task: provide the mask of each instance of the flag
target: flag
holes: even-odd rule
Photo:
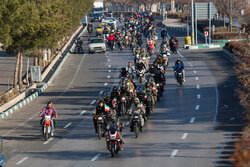
[[[116,104],[117,100],[117,98],[115,97],[112,102],[114,104]]]
[[[109,106],[105,104],[105,108],[104,106],[106,112],[109,112],[110,108]]]

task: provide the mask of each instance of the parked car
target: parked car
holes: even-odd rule
[[[89,49],[89,53],[100,52],[104,52],[105,54],[106,50],[106,46],[103,38],[96,37],[94,38],[90,38],[88,44]]]
[[[98,13],[94,13],[91,19],[92,22],[100,22],[102,18],[102,14]]]

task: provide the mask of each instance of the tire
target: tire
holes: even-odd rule
[[[139,128],[137,124],[135,126],[134,124],[135,137],[138,138],[139,134]]]
[[[44,136],[46,142],[49,138],[48,129],[48,128],[46,125],[46,130]]]
[[[111,151],[110,149],[111,155],[113,158],[115,155],[115,147],[113,143],[111,146]]]
[[[97,127],[98,139],[101,140],[102,136],[102,132],[100,124],[99,123]]]
[[[125,115],[125,111],[126,112],[124,104],[122,104],[121,107],[121,114],[124,118]]]

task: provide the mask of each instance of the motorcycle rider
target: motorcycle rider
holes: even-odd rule
[[[183,74],[183,80],[185,83],[185,75],[184,64],[181,60],[181,58],[177,58],[177,62],[176,60],[174,68],[175,77],[177,80],[177,74],[178,72],[182,72]]]
[[[140,46],[140,48],[143,42],[143,37],[141,33],[140,32],[139,30],[136,35],[136,38],[138,42],[136,43]]]
[[[140,56],[141,59],[145,59],[146,57],[145,65],[146,70],[147,69],[149,64],[149,58],[150,58],[145,49],[146,48],[142,48]]]
[[[51,136],[53,136],[55,124],[55,119],[57,118],[57,114],[53,106],[53,102],[51,101],[50,100],[47,104],[47,106],[43,108],[40,112],[39,117],[43,117],[42,118],[40,121],[41,126],[42,126],[41,130],[43,133],[44,128],[43,130],[44,127],[43,126],[44,117],[46,116],[49,116],[50,115],[52,119],[51,132]]]
[[[144,107],[142,103],[140,101],[138,97],[135,97],[132,104],[129,109],[128,112],[129,110],[129,115],[135,114],[134,113],[139,115],[140,119],[140,124],[141,122],[140,129],[141,133],[142,131],[142,129],[144,125],[144,118],[143,118],[146,112]],[[129,121],[130,123],[130,130],[132,133],[133,128],[132,125],[132,121],[131,117]]]
[[[173,36],[172,36],[169,41],[170,46],[170,50],[174,53],[175,51],[177,53],[178,40]]]
[[[124,42],[124,37],[120,34],[119,33],[117,40],[118,48],[122,48],[122,46]]]
[[[130,47],[132,50],[135,46],[136,47],[138,41],[137,40],[137,39],[133,36],[130,42]]]
[[[147,82],[145,84],[145,93],[149,94],[152,98],[152,106],[153,108],[156,103],[157,99],[157,91],[155,90],[157,90],[153,85],[153,83]]]
[[[167,37],[167,29],[164,27],[161,32],[161,36],[164,41]]]
[[[120,122],[118,118],[114,117],[116,116],[112,114],[110,118],[111,121],[109,122],[106,128],[107,132],[108,131],[111,129],[117,129],[118,134],[121,141],[121,150],[123,150],[123,144],[127,144],[126,143],[123,137],[122,136],[122,127],[123,127],[121,122]],[[107,144],[107,149],[108,147],[108,142]]]
[[[93,30],[93,24],[90,22],[92,21],[90,21],[87,27],[89,35],[90,34],[91,34]]]
[[[104,103],[104,102],[101,98],[98,102],[98,103],[96,107],[96,113],[93,117],[93,120],[95,128],[95,132],[97,133],[97,117],[96,117],[97,115],[102,114],[106,115],[106,119],[104,121],[105,125],[107,125],[107,117],[108,119],[110,109],[108,105]]]
[[[76,42],[75,44],[76,44],[75,50],[77,51],[77,48],[79,48],[80,52],[83,52],[83,47],[82,46],[83,42],[80,37],[79,37]]]
[[[134,66],[133,67],[132,62],[128,62],[128,68],[127,66],[126,70],[132,78],[133,79],[134,78],[134,74],[136,70]]]
[[[108,40],[108,44],[111,49],[111,43],[113,43],[113,48],[115,43],[116,37],[112,34],[114,33],[110,33],[110,35],[107,40]]]

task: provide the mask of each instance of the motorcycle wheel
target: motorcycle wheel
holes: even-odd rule
[[[139,134],[139,128],[137,124],[133,126],[136,126],[134,127],[135,133],[135,137],[138,138]]]
[[[121,113],[124,118],[125,115],[125,107],[123,103],[121,106]]]
[[[49,138],[48,129],[48,128],[47,126],[46,129],[44,136],[46,142]]]
[[[115,147],[113,143],[111,146],[111,151],[110,149],[111,155],[113,158],[115,155]]]
[[[102,136],[101,128],[99,124],[97,127],[98,137],[98,139],[101,140]]]

